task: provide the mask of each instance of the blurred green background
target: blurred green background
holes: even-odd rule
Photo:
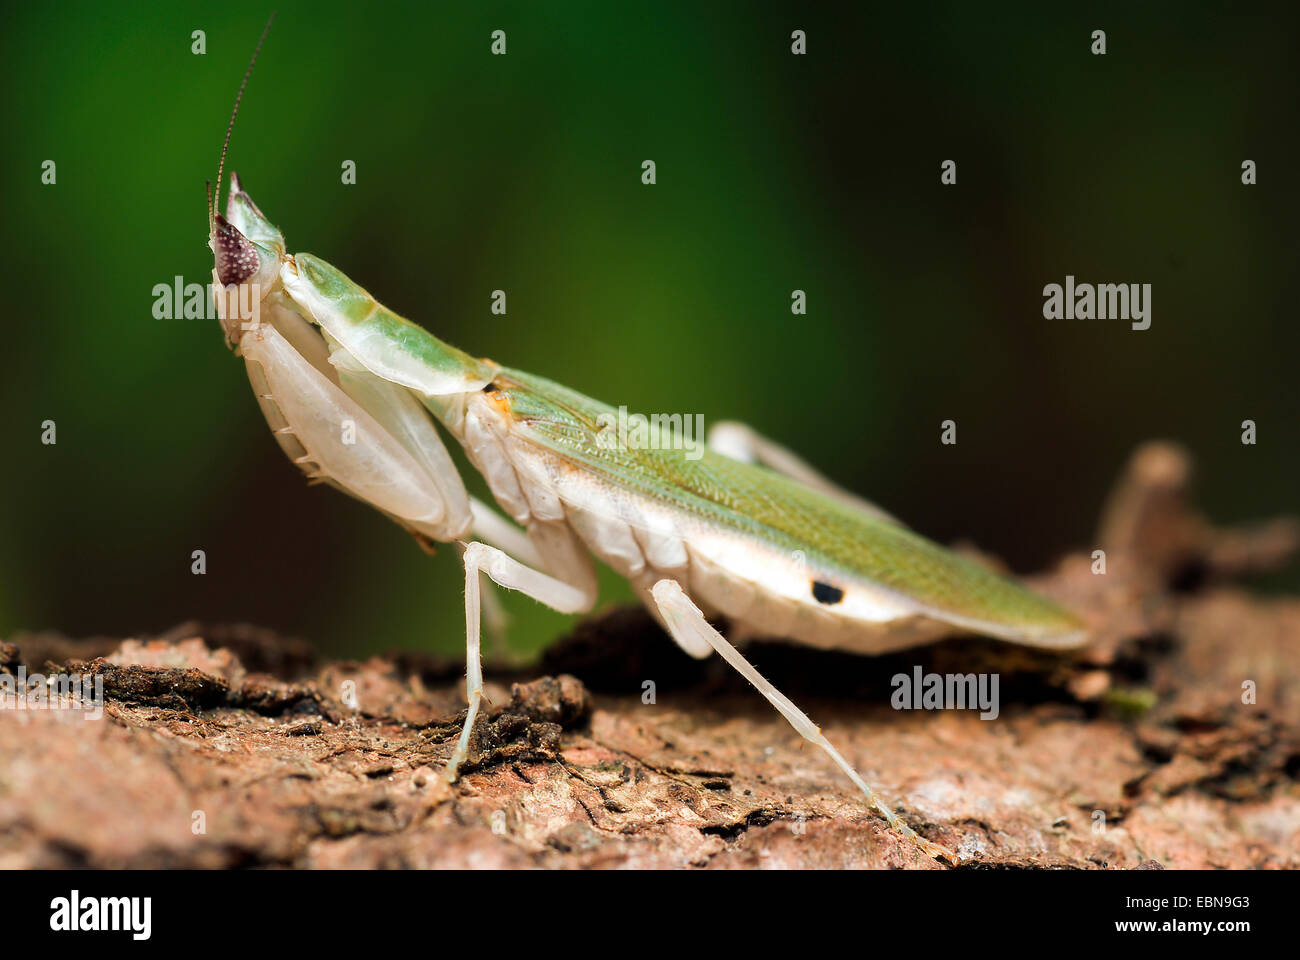
[[[1159,436],[1185,443],[1198,463],[1200,503],[1220,522],[1263,517],[1298,508],[1296,103],[1295,7],[1245,13],[1230,5],[992,10],[973,4],[833,12],[748,4],[379,4],[284,2],[248,88],[229,160],[290,247],[327,258],[394,308],[468,351],[540,373],[630,410],[746,419],[942,543],[966,537],[1028,572],[1091,540],[1104,493],[1136,443]],[[215,321],[153,319],[154,284],[210,279],[202,182],[212,177],[234,94],[270,6],[179,3],[155,7],[77,3],[10,5],[3,34],[6,318],[0,395],[0,635],[19,628],[120,635],[159,630],[186,618],[257,622],[351,655],[392,647],[461,650],[461,576],[453,549],[429,560],[397,526],[328,488],[308,488],[278,450]],[[1070,274],[1085,281],[1153,283],[1153,327],[1137,334],[1121,321],[1044,321],[1041,288]],[[534,650],[564,630],[567,620],[512,596],[513,643]],[[942,419],[958,421],[958,446],[939,445]],[[1090,31],[1107,30],[1108,55],[1090,56]],[[1241,446],[1239,423],[1257,420],[1259,445]],[[958,185],[939,185],[942,160],[958,161]],[[791,316],[793,289],[808,291],[808,316]],[[1240,163],[1257,161],[1259,185],[1241,186]],[[489,54],[492,30],[507,31],[507,56]],[[489,313],[495,288],[508,292],[508,316]],[[808,33],[808,55],[790,55],[794,28]],[[207,551],[207,575],[190,574],[192,550]],[[57,421],[57,446],[40,444],[45,419]],[[657,162],[658,184],[641,185],[644,159]],[[341,184],[342,161],[356,161],[357,184]],[[57,162],[57,184],[40,183],[46,159]],[[196,29],[206,31],[206,55],[190,52]],[[605,600],[629,596],[608,576]],[[1293,570],[1271,586],[1300,586]]]

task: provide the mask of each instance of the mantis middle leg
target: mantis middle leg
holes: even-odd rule
[[[443,775],[450,782],[454,782],[461,766],[468,756],[469,741],[483,695],[483,685],[480,650],[480,615],[481,611],[480,574],[485,573],[493,582],[506,589],[516,590],[562,613],[583,613],[589,611],[596,599],[593,586],[568,583],[525,565],[502,551],[479,541],[474,541],[465,545],[463,556],[465,576],[466,650],[467,665],[466,676],[467,714],[459,739]]]

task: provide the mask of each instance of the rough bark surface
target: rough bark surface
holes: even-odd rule
[[[825,755],[805,743],[723,663],[688,661],[639,609],[618,609],[584,622],[527,674],[489,674],[490,699],[461,782],[450,786],[439,776],[463,717],[463,665],[404,655],[357,662],[319,662],[308,645],[252,628],[186,624],[157,639],[79,639],[27,633],[0,645],[0,673],[81,672],[102,679],[106,705],[98,721],[73,710],[0,710],[0,867],[942,867],[884,828]],[[1237,575],[1278,566],[1295,550],[1300,534],[1289,519],[1246,530],[1217,531],[1187,507],[1187,458],[1175,448],[1152,444],[1138,452],[1111,499],[1099,535],[1108,569],[1096,575],[1090,547],[1030,582],[1087,616],[1096,638],[1080,655],[1061,659],[969,637],[890,657],[866,659],[761,643],[749,648],[759,668],[821,724],[833,743],[919,832],[960,852],[967,868],[1300,867],[1300,694],[1295,681],[1300,642],[1300,598],[1260,598],[1228,584]],[[1001,715],[985,722],[970,710],[900,711],[890,708],[893,675],[997,672]]]

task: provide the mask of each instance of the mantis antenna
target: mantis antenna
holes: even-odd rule
[[[244,90],[250,77],[263,44],[277,14],[273,12],[263,30],[241,83],[236,98],[224,140],[220,158],[216,183],[215,202],[219,203],[222,178],[227,151],[233,128]],[[210,231],[214,229],[215,210],[213,193],[209,193],[208,200]]]

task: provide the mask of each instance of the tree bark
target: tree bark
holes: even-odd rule
[[[489,672],[489,699],[460,783],[448,786],[440,776],[463,717],[463,665],[404,654],[355,662],[321,662],[307,645],[255,628],[186,624],[149,641],[23,634],[0,646],[0,673],[81,673],[103,682],[102,717],[68,709],[0,709],[0,867],[904,867],[943,869],[887,829],[822,753],[804,742],[725,663],[689,661],[640,609],[616,609],[582,623],[530,672]],[[860,658],[760,642],[748,650],[760,670],[816,720],[841,751],[916,830],[960,853],[967,868],[1300,867],[1300,696],[1295,681],[1300,639],[1300,599],[1252,596],[1229,578],[1281,564],[1300,542],[1293,520],[1242,530],[1218,531],[1187,507],[1187,458],[1176,448],[1152,444],[1138,452],[1107,507],[1099,537],[1107,569],[1100,575],[1090,546],[1030,582],[1087,616],[1095,639],[1080,655],[1063,658],[969,637],[882,658]],[[892,678],[921,673],[998,674],[999,714],[983,721],[976,710],[894,710]]]

